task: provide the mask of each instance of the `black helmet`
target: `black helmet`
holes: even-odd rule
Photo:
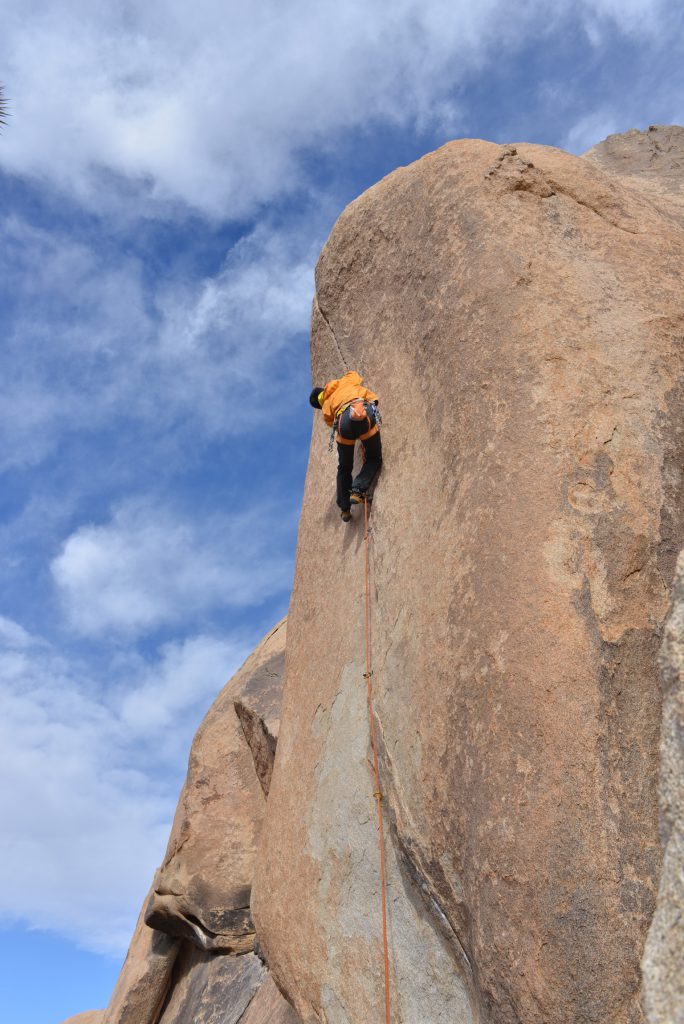
[[[309,401],[311,406],[316,409],[320,409],[319,396],[324,389],[321,387],[314,387],[311,392],[309,397]]]

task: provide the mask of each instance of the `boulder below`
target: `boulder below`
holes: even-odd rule
[[[225,686],[207,714],[192,744],[186,782],[181,794],[164,862],[156,875],[107,1010],[96,1019],[103,1024],[238,1024],[249,1011],[257,1024],[271,1015],[273,1024],[298,1024],[296,1016],[270,980],[267,969],[253,951],[255,936],[249,909],[253,868],[278,735],[286,630],[283,620],[263,640],[237,673]]]

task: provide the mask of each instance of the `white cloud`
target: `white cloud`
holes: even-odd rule
[[[12,620],[0,615],[0,642],[9,649],[20,649],[28,646],[31,642],[30,634],[21,626]]]
[[[667,24],[670,6],[666,0],[594,0],[586,0],[581,6],[585,28],[592,43],[598,46],[603,39],[603,29],[607,26],[617,25],[625,34],[641,37],[646,42],[662,33]]]
[[[251,396],[268,390],[268,382],[286,378],[294,338],[302,350],[313,290],[313,263],[318,241],[308,222],[297,232],[274,232],[261,225],[234,246],[216,276],[187,281],[178,270],[175,279],[145,282],[140,259],[87,242],[32,227],[13,215],[0,221],[0,270],[7,295],[12,295],[12,325],[3,339],[3,374],[0,383],[0,468],[37,464],[71,431],[95,431],[112,426],[117,417],[137,422],[152,435],[181,426],[192,431],[195,444],[207,436],[232,435],[260,428],[265,417],[278,415],[277,387],[267,403],[251,401]],[[236,415],[235,396],[249,403],[249,415]]]
[[[168,646],[150,662],[130,660],[103,683],[90,677],[79,662],[68,662],[44,641],[30,637],[19,624],[3,620],[0,636],[0,769],[3,781],[0,791],[0,857],[8,883],[0,893],[0,919],[59,932],[96,951],[120,954],[127,946],[140,903],[163,854],[178,793],[182,756],[207,704],[244,658],[244,648],[211,636],[196,636]]]
[[[80,2],[20,5],[15,1],[4,10],[0,54],[14,110],[0,153],[5,169],[40,176],[99,208],[124,187],[122,212],[178,216],[178,202],[226,217],[308,183],[298,157],[301,146],[333,153],[338,130],[374,121],[442,123],[455,132],[460,114],[451,88],[498,51],[573,16],[600,33],[610,24],[647,41],[667,25],[666,5],[646,0],[559,3],[539,17],[540,0],[530,0],[514,9],[498,0],[475,5],[443,0],[332,4],[330,0],[243,6],[206,0],[190,7],[156,0],[133,8]],[[69,434],[112,430],[122,418],[137,425],[142,443],[186,431],[200,442],[259,429],[286,409],[295,350],[303,353],[313,287],[312,268],[321,242],[323,217],[299,215],[297,230],[282,231],[262,223],[232,249],[218,272],[204,279],[187,278],[181,266],[167,282],[147,276],[143,258],[112,242],[65,230],[44,231],[10,215],[0,222],[0,273],[10,302],[2,312],[14,320],[4,335],[0,387],[0,468],[37,465]],[[629,122],[604,105],[569,128],[566,145],[578,152]],[[249,416],[236,416],[235,396],[269,393],[269,401],[251,403]]]
[[[161,625],[185,623],[202,612],[218,608],[259,606],[277,593],[289,590],[292,560],[282,554],[278,543],[283,533],[283,515],[276,516],[273,510],[252,507],[245,514],[181,517],[148,503],[127,503],[120,507],[108,524],[83,526],[69,537],[50,567],[72,627],[87,635],[113,631],[135,636]]]
[[[501,0],[467,3],[463,0],[347,0],[342,5],[331,0],[267,0],[259,4],[204,0],[191,4],[158,0],[136,5],[96,5],[80,0],[43,5],[14,1],[4,5],[0,58],[14,113],[3,140],[2,155],[5,169],[46,179],[98,209],[113,200],[117,176],[127,203],[165,207],[178,201],[224,219],[249,215],[257,205],[303,185],[302,149],[329,148],[336,133],[378,121],[424,125],[445,118],[451,131],[458,113],[450,93],[468,74],[524,38],[545,33],[563,18],[577,18],[597,41],[603,22],[648,39],[662,30],[667,5],[656,0],[596,0],[552,5],[536,0],[513,6]]]
[[[199,701],[216,693],[216,669],[221,657],[224,664],[234,662],[234,651],[225,644],[218,644],[214,639],[200,635],[189,639],[182,644],[174,643],[163,646],[161,664],[148,671],[140,686],[123,697],[120,708],[121,718],[132,734],[149,735],[153,732],[168,728],[176,722],[179,716]]]
[[[233,434],[263,425],[265,417],[274,422],[285,401],[289,400],[287,390],[278,388],[277,382],[286,382],[290,363],[287,358],[297,337],[300,348],[308,330],[311,302],[314,290],[313,267],[322,239],[316,235],[315,225],[304,223],[296,234],[274,233],[261,226],[234,247],[221,271],[215,277],[188,288],[173,287],[157,298],[163,322],[152,355],[165,401],[170,401],[175,409],[186,410],[191,402],[206,431]]]
[[[572,125],[567,133],[562,147],[568,151],[580,155],[613,133],[626,130],[626,126],[614,112],[602,108],[582,117]]]

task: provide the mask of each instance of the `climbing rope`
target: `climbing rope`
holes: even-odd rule
[[[376,800],[379,832],[382,918],[384,968],[385,1024],[390,1024],[390,980],[387,923],[385,865],[382,801],[375,727],[372,698],[370,646],[370,592],[368,506],[366,497],[364,497],[364,539],[365,561],[365,654],[366,670],[364,674],[367,684],[367,694],[375,785],[374,796]]]

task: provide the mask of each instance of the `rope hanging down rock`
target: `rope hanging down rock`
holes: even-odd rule
[[[374,715],[373,711],[371,679],[372,675],[370,653],[370,606],[368,509],[367,498],[364,496],[364,539],[365,561],[365,654],[366,670],[364,674],[367,684],[367,696],[373,759],[373,765],[375,785],[374,796],[376,800],[379,832],[382,919],[384,970],[385,1024],[390,1024],[390,980],[387,923],[387,911],[385,865],[384,839],[382,809],[382,794],[380,780]]]

